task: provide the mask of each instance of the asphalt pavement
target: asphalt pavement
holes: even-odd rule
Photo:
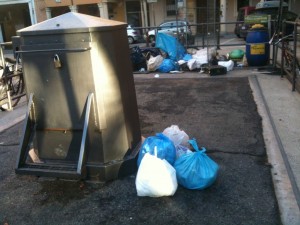
[[[215,211],[215,216],[223,218],[224,223],[216,222],[217,221],[222,221],[222,218],[213,219],[214,213],[207,214],[203,213],[207,218],[203,224],[213,224],[208,221],[215,221],[215,224],[236,224],[227,217],[231,217],[241,224],[280,224],[276,218],[279,217],[283,225],[300,225],[300,213],[299,209],[300,201],[299,195],[300,181],[300,116],[300,96],[298,92],[292,92],[292,87],[288,80],[277,75],[263,74],[254,69],[236,69],[225,75],[214,77],[209,77],[204,74],[200,74],[196,72],[187,72],[180,74],[160,74],[156,73],[148,74],[134,74],[137,85],[137,90],[141,95],[137,97],[138,99],[146,93],[142,90],[150,91],[149,87],[144,85],[152,83],[159,85],[160,81],[168,79],[176,84],[179,78],[184,82],[195,79],[200,85],[202,80],[209,84],[206,91],[209,91],[209,87],[217,80],[223,79],[221,83],[232,83],[229,85],[234,85],[235,79],[240,78],[248,80],[256,105],[258,114],[262,119],[262,134],[267,156],[267,167],[257,167],[242,155],[235,158],[236,161],[242,160],[238,167],[241,171],[240,177],[229,177],[233,183],[237,185],[238,190],[236,194],[239,197],[228,200],[230,205],[223,205],[229,210],[227,211],[222,208],[222,199],[227,197],[225,187],[223,194],[213,197],[214,191],[222,187],[223,179],[228,178],[226,174],[209,190],[205,194],[198,197],[202,200],[200,204],[206,203],[207,207],[212,207]],[[101,192],[97,196],[100,204],[108,205],[116,198],[121,198],[122,193],[113,193],[113,191],[124,185],[134,189],[134,176],[131,176],[127,179],[113,182],[107,185],[103,184],[95,189],[91,188],[80,194],[83,196],[71,195],[79,190],[70,185],[68,188],[64,183],[64,190],[60,190],[56,192],[57,196],[53,197],[49,196],[49,190],[50,186],[56,186],[56,188],[61,188],[59,180],[43,180],[43,178],[16,176],[13,170],[15,164],[14,160],[18,149],[18,144],[27,107],[25,97],[23,101],[13,111],[5,112],[0,112],[0,132],[1,136],[0,147],[0,158],[3,166],[0,175],[1,180],[2,204],[0,208],[0,219],[1,223],[16,224],[7,222],[12,221],[23,221],[22,224],[48,224],[53,221],[58,222],[57,218],[53,219],[54,215],[58,216],[59,214],[54,214],[50,216],[55,204],[50,205],[43,211],[32,212],[27,220],[20,220],[22,215],[14,215],[18,220],[14,220],[10,218],[13,214],[8,213],[11,206],[12,213],[14,210],[27,211],[21,208],[32,203],[25,196],[33,196],[33,198],[38,198],[38,202],[42,203],[41,209],[50,202],[61,203],[65,208],[67,204],[71,208],[78,210],[74,205],[78,199],[84,198],[88,195],[92,196],[96,189]],[[144,100],[140,102],[139,109],[141,120],[150,123],[141,123],[143,135],[149,135],[158,131],[159,124],[149,129],[149,124],[153,124],[162,117],[169,122],[173,119],[178,119],[175,114],[181,113],[182,109],[176,108],[178,111],[161,116],[164,109],[172,111],[172,104],[168,102],[169,105],[156,105],[160,97],[167,98],[163,95],[152,99],[150,105],[144,105]],[[174,202],[167,198],[163,200],[165,207],[170,207],[177,203],[177,209],[172,208],[175,213],[179,213],[181,201],[188,201],[193,202],[193,198],[198,195],[190,192],[186,192],[180,189]],[[164,214],[157,214],[163,218],[154,224],[164,224],[171,221],[174,224],[197,224],[194,219],[204,219],[191,216],[188,220],[185,216],[175,217],[170,220],[167,210]],[[143,215],[143,209],[148,211],[153,207],[160,207],[159,203],[154,200],[144,199],[137,203],[137,206],[132,206],[132,212],[135,212],[135,207],[140,208]],[[191,121],[184,126],[195,136],[200,135],[209,138],[210,133],[206,133],[203,131],[197,131],[197,127],[194,127],[196,122]],[[258,178],[256,186],[247,187],[247,172],[250,180],[257,178],[252,174],[258,174],[265,177],[266,183],[261,183]],[[122,220],[124,224],[136,224],[135,215],[129,212],[124,212],[129,217],[123,217],[120,212],[120,218],[128,220]],[[215,126],[217,122],[224,125],[230,126],[231,122],[225,120],[213,118],[205,123],[207,127],[211,124]],[[242,142],[230,145],[230,142],[234,142],[239,136],[234,133],[236,137],[232,137],[228,140],[228,146],[235,146],[237,152],[243,146]],[[109,217],[102,221],[105,224],[121,224],[117,218],[119,214],[115,214],[114,219]],[[123,207],[128,208],[126,204],[130,204],[130,198],[137,199],[133,196],[130,196],[125,203],[120,200],[119,205],[112,205],[118,210]],[[252,213],[258,214],[260,210],[265,214],[266,220],[263,221],[264,215],[257,215],[257,221],[253,218],[252,222],[246,215]],[[226,160],[226,153],[221,153],[222,157],[212,152],[212,157],[218,161]],[[254,157],[264,154],[261,143],[258,148],[253,150]],[[14,190],[17,192],[19,190],[26,195],[18,199],[17,195],[12,195],[8,192]],[[194,120],[203,117],[202,120],[209,117],[208,114],[202,114],[199,110],[199,115],[195,114]],[[265,196],[270,205],[264,205],[267,203],[258,201],[259,195],[261,195],[262,201]],[[194,203],[188,209],[192,214],[196,207],[201,207]],[[153,224],[146,219],[143,220],[140,218],[139,222],[143,224]],[[241,213],[240,217],[230,213],[231,209]],[[63,211],[63,218],[67,218],[71,211]],[[213,144],[222,146],[216,134],[216,140]],[[7,152],[7,144],[12,142],[16,143],[8,148],[12,151]],[[272,191],[274,187],[275,203],[272,203]],[[272,183],[267,183],[269,170]],[[260,206],[266,208],[271,207],[267,211],[263,211],[267,209],[254,209]],[[162,86],[159,93],[163,90],[168,97],[167,90]],[[2,159],[6,154],[10,154],[12,158]],[[244,208],[251,210],[244,214],[244,218],[242,212]],[[244,123],[252,127],[252,122],[248,120]],[[39,223],[33,218],[45,218]],[[242,110],[238,117],[248,114]],[[203,102],[210,102],[216,104],[210,99],[204,99]],[[230,166],[223,161],[222,168],[226,165],[228,170]],[[144,118],[152,112],[154,117]],[[86,212],[85,205],[80,205],[81,209]],[[80,220],[85,217],[79,217],[77,223],[81,225]],[[183,102],[190,107],[193,103]],[[225,134],[218,135],[225,140]],[[105,198],[100,197],[101,193],[106,194]],[[146,115],[142,110],[147,109],[144,107],[148,107]],[[134,192],[127,190],[130,195],[134,195]],[[105,216],[110,214],[103,209]],[[212,148],[211,141],[206,144]],[[148,109],[154,105],[157,109]],[[72,224],[65,221],[60,224]],[[93,224],[93,221],[85,221],[89,224]],[[217,131],[219,128],[213,128],[212,131]],[[234,171],[237,169],[233,167],[229,170]],[[186,194],[186,198],[178,197]],[[206,202],[208,198],[212,201],[210,203]],[[238,200],[245,197],[245,201]],[[224,90],[220,86],[218,90]],[[220,105],[215,107],[217,111]],[[227,180],[228,184],[227,188],[231,185]],[[242,91],[237,88],[238,93]],[[95,207],[91,202],[90,206]],[[11,196],[16,196],[16,200]],[[234,204],[236,208],[231,208]],[[81,183],[77,186],[82,187]],[[150,213],[150,216],[156,216]],[[237,203],[233,203],[234,199]]]
[[[254,98],[257,105],[257,110],[262,118],[263,134],[269,161],[272,166],[272,174],[276,195],[280,210],[282,222],[287,225],[294,224],[300,224],[300,193],[299,191],[300,185],[300,120],[299,116],[300,110],[300,96],[298,92],[293,92],[291,84],[287,79],[277,74],[268,73],[268,70],[258,70],[255,68],[246,68],[242,69],[236,68],[225,76],[228,78],[235,77],[248,77],[253,93]],[[195,73],[193,74],[177,74],[176,77],[199,77],[199,74]],[[163,77],[174,78],[174,75],[165,75]],[[152,78],[152,73],[147,77]],[[144,75],[136,75],[140,77]],[[201,75],[204,77],[207,75]]]

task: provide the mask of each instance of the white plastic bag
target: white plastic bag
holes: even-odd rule
[[[235,63],[231,60],[227,61],[219,61],[218,64],[219,65],[223,66],[227,68],[227,71],[229,71],[233,70],[234,64]]]
[[[175,169],[169,164],[166,160],[158,158],[148,153],[146,153],[143,158],[139,167],[136,178],[136,185],[137,195],[140,196],[158,197],[165,196],[170,196],[174,195],[176,191],[178,186]],[[158,151],[153,151],[156,152]]]
[[[197,66],[196,59],[190,59],[187,63],[187,65],[190,71],[191,69],[191,71],[197,68]]]
[[[191,56],[195,59],[196,59],[196,64],[197,68],[201,68],[202,65],[208,63],[207,49],[205,48],[206,49],[201,49],[196,52],[196,53]]]
[[[189,138],[189,137],[185,132],[185,131],[179,129],[178,125],[171,125],[170,127],[166,128],[163,132],[163,134],[169,138],[171,140],[172,140],[176,148],[178,145],[182,145],[188,147],[189,147],[189,142],[188,144]]]
[[[147,62],[147,70],[149,71],[153,71],[157,70],[157,69],[161,64],[162,63],[164,58],[160,55],[158,55],[154,57],[152,55],[150,58]]]

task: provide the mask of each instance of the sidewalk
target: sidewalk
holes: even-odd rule
[[[269,160],[272,166],[272,175],[277,199],[281,213],[281,216],[283,224],[300,224],[300,212],[299,210],[300,202],[299,190],[300,184],[300,120],[299,116],[300,110],[300,96],[298,92],[292,92],[291,84],[286,79],[279,76],[261,75],[257,75],[257,86],[252,84],[255,99],[258,106],[258,110],[263,119],[263,132]]]
[[[18,123],[23,121],[25,117],[27,106],[26,99],[27,98],[23,97],[22,98],[16,107],[11,111],[0,111],[0,133],[5,130]]]
[[[286,79],[279,76],[260,74],[250,69],[237,69],[221,77],[243,77],[247,76],[252,89],[254,98],[257,105],[258,111],[262,118],[264,139],[270,164],[271,164],[273,181],[281,215],[281,218],[284,225],[300,225],[300,213],[299,209],[300,201],[299,193],[300,183],[300,102],[300,96],[298,92],[291,92],[292,88],[290,83]],[[22,102],[12,112],[0,112],[0,132],[1,132],[20,122],[24,119],[26,111],[26,103]],[[207,77],[207,75],[196,73],[185,73],[181,74],[160,74],[160,77],[173,78],[196,78]],[[135,78],[156,79],[153,74],[137,74]],[[218,79],[218,77],[211,77],[211,79]]]

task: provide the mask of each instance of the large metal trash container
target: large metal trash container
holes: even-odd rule
[[[16,169],[16,173],[69,178],[81,178],[103,180],[111,180],[136,171],[136,161],[141,137],[134,83],[129,55],[129,49],[126,30],[127,25],[124,23],[71,12],[23,29],[18,31],[20,38],[20,48],[19,53],[21,54],[28,101],[28,110]]]

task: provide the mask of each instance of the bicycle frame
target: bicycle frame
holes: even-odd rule
[[[291,80],[292,86],[292,91],[296,91],[297,79],[297,71],[299,71],[300,70],[300,66],[299,62],[297,58],[297,45],[299,33],[297,33],[297,27],[300,26],[299,22],[284,21],[283,26],[284,28],[286,24],[290,24],[294,25],[294,30],[293,34],[288,35],[284,36],[274,44],[278,44],[280,41],[282,45],[281,64],[282,75],[284,71],[288,76],[286,77]],[[293,46],[289,45],[288,41],[293,41]],[[286,68],[285,64],[289,66],[289,68]]]
[[[3,42],[5,43],[0,43],[0,52],[1,64],[3,65],[1,65],[3,68],[4,69],[6,65],[5,64],[4,49],[6,46],[11,46],[12,44],[12,42]],[[1,73],[0,75],[0,79],[2,77],[3,73]]]
[[[6,104],[7,104],[7,109],[4,110],[12,110],[13,108],[18,102],[21,97],[25,95],[25,93],[20,93],[19,92],[19,91],[21,87],[21,92],[23,92],[24,88],[23,85],[24,85],[23,81],[22,72],[18,72],[18,57],[16,63],[14,63],[14,59],[9,60],[4,57],[4,48],[7,46],[12,46],[12,42],[6,42],[4,43],[0,43],[0,52],[2,71],[0,74],[0,80],[3,82],[0,84],[2,87],[2,91],[3,91],[0,97],[1,104],[0,106],[2,110],[3,110],[2,106]],[[15,88],[12,80],[16,77],[18,77],[19,75],[19,79],[17,83],[17,92],[15,92]],[[13,106],[12,102],[13,100],[17,100],[16,101]],[[12,68],[12,70],[9,69]]]

